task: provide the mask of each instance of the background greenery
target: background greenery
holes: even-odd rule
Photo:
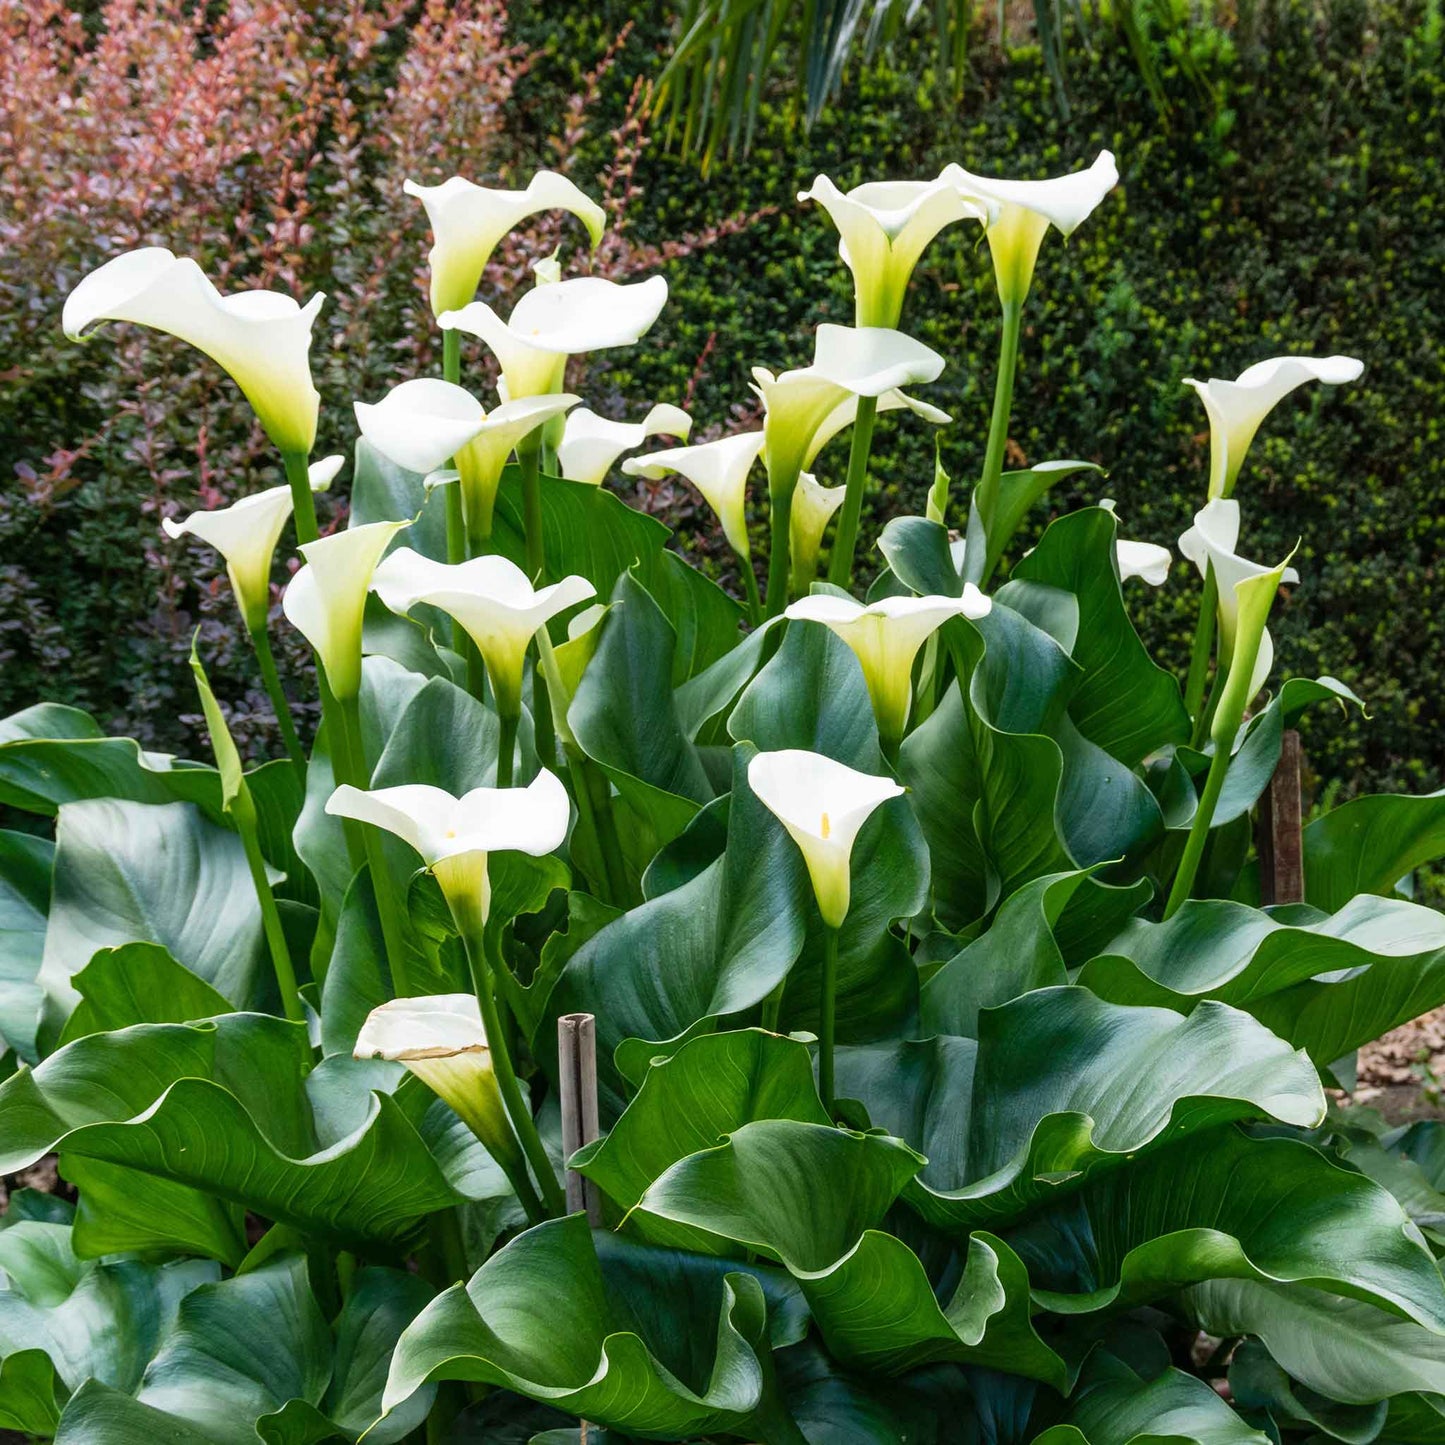
[[[873,178],[934,175],[950,159],[979,171],[1031,177],[1071,169],[1107,145],[1118,154],[1122,185],[1067,247],[1049,239],[1030,304],[1012,436],[1019,461],[1082,456],[1109,468],[1105,486],[1055,498],[1060,511],[1091,494],[1116,498],[1126,535],[1173,543],[1202,498],[1208,450],[1203,410],[1181,378],[1226,375],[1276,352],[1348,352],[1366,361],[1365,377],[1349,389],[1298,393],[1267,423],[1240,484],[1249,554],[1272,559],[1301,539],[1298,587],[1275,628],[1285,671],[1339,675],[1371,704],[1369,723],[1320,711],[1306,723],[1309,760],[1327,789],[1437,788],[1445,778],[1445,744],[1434,721],[1445,682],[1445,578],[1440,574],[1445,428],[1445,194],[1438,161],[1445,135],[1438,6],[1328,0],[1245,7],[1227,26],[1179,26],[1152,42],[1163,112],[1117,28],[1099,24],[1069,45],[1068,119],[1037,49],[975,46],[973,78],[958,106],[941,97],[922,38],[850,77],[842,100],[805,134],[793,90],[780,82],[761,110],[752,152],[704,175],[654,141],[626,174],[630,235],[656,245],[771,206],[776,211],[665,262],[673,301],[645,345],[588,374],[592,405],[617,416],[688,395],[701,432],[734,425],[749,411],[748,368],[806,363],[818,321],[851,319],[850,288],[827,217],[792,198],[821,169],[842,186]],[[226,613],[159,565],[158,509],[184,510],[192,501],[196,416],[169,410],[147,433],[154,453],[137,465],[135,431],[107,435],[65,471],[81,484],[34,504],[35,485],[9,492],[0,516],[0,714],[46,696],[79,703],[165,748],[195,747],[180,643],[199,614],[221,629]],[[582,182],[615,163],[636,77],[657,74],[667,30],[633,28],[591,100],[591,124],[573,134],[568,105],[626,17],[537,7],[511,17],[511,36],[529,60],[512,89],[501,147],[514,172],[568,150],[571,173]],[[974,233],[956,228],[931,249],[911,291],[904,326],[950,359],[930,398],[955,414],[941,451],[955,484],[955,524],[983,452],[997,332],[992,277]],[[0,403],[0,465],[45,471],[40,459],[91,436],[110,404],[108,342],[78,355],[58,335],[63,285],[113,247],[92,234],[66,275],[4,302],[56,319],[11,367]],[[932,439],[917,423],[882,420],[874,456],[874,516],[920,505],[932,472]],[[345,231],[299,244],[301,286],[337,291],[336,265],[394,245],[395,214],[378,215],[376,237],[358,210]],[[1147,642],[1182,665],[1197,602],[1195,582],[1179,563],[1168,588],[1134,596]],[[644,501],[684,529],[684,547],[722,557],[708,516],[666,484]],[[351,429],[343,390],[325,384],[327,445],[345,445]],[[416,357],[364,354],[370,386],[406,375]],[[843,450],[819,459],[823,481],[842,481]],[[381,290],[376,305],[404,305],[416,324],[414,296]],[[240,490],[272,480],[259,462]]]

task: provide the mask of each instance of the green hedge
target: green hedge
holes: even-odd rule
[[[1366,375],[1350,389],[1298,393],[1266,424],[1241,481],[1249,552],[1273,558],[1299,539],[1302,580],[1276,630],[1287,670],[1339,675],[1370,702],[1370,723],[1320,713],[1309,723],[1308,754],[1322,781],[1349,790],[1438,787],[1445,778],[1445,741],[1429,723],[1445,685],[1445,578],[1440,577],[1445,425],[1445,205],[1440,176],[1445,88],[1423,4],[1388,8],[1331,0],[1321,10],[1291,3],[1243,12],[1234,30],[1177,35],[1161,67],[1173,108],[1163,123],[1122,43],[1103,25],[1071,52],[1069,120],[1064,119],[1037,53],[988,58],[960,107],[939,103],[923,46],[852,78],[843,104],[805,135],[787,93],[762,115],[753,154],[706,178],[654,145],[640,166],[634,233],[658,242],[740,211],[779,208],[747,233],[668,264],[674,299],[648,343],[588,380],[595,406],[635,410],[650,400],[679,400],[706,349],[693,400],[699,427],[721,424],[747,396],[748,368],[806,363],[816,322],[851,319],[849,287],[826,216],[792,198],[821,169],[843,185],[869,178],[931,175],[951,159],[981,171],[1031,176],[1072,168],[1106,144],[1118,153],[1123,184],[1069,246],[1048,242],[1029,310],[1012,439],[1029,462],[1076,455],[1102,462],[1127,535],[1173,543],[1202,497],[1208,450],[1203,410],[1181,377],[1228,375],[1279,351],[1347,352],[1365,359]],[[162,639],[125,630],[156,589],[143,552],[156,535],[118,455],[41,519],[0,505],[0,715],[45,693],[86,704],[176,747],[189,704],[179,653]],[[903,324],[951,359],[931,398],[955,414],[942,448],[960,502],[982,458],[998,325],[987,256],[960,227],[931,249],[910,297]],[[517,26],[522,42],[547,49],[518,93],[518,150],[559,131],[558,102],[616,27],[595,12],[557,24],[540,6]],[[919,425],[884,418],[875,455],[876,513],[920,505],[932,471],[932,440]],[[36,386],[0,409],[0,453],[31,460],[55,446],[57,420],[85,403]],[[1198,591],[1181,563],[1165,591],[1139,599],[1149,643],[1183,661]],[[606,83],[605,108],[618,115],[635,73],[655,72],[661,33],[633,35]],[[843,454],[823,454],[824,481],[841,481]],[[593,130],[599,162],[611,142]]]

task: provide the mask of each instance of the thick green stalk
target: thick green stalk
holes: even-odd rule
[[[1163,915],[1164,920],[1171,918],[1190,895],[1208,839],[1211,824],[1231,759],[1232,736],[1229,747],[1220,742],[1211,761],[1205,784]]]
[[[317,539],[318,531],[314,499],[309,477],[308,456],[302,453],[288,452],[282,454],[286,476],[292,494],[294,523],[298,545],[303,545]]]
[[[565,1197],[557,1179],[516,1074],[498,1009],[491,970],[506,965],[488,949],[486,938],[470,926],[462,934],[499,1090],[515,1131],[534,1173],[548,1214],[558,1217],[566,1212]]]
[[[579,754],[579,769],[583,786],[590,789],[592,810],[600,849],[614,905],[624,909],[630,906],[633,900],[624,865],[621,844],[612,803],[610,782],[600,766],[590,759]]]
[[[740,556],[739,562],[743,583],[748,605],[750,626],[758,628],[763,622],[763,608],[756,576],[750,556]]]
[[[377,828],[362,825],[363,844],[392,978],[394,997],[412,996],[408,965],[407,938],[402,912]],[[369,787],[369,772],[365,765],[359,699],[338,699],[338,711],[341,720],[338,780],[364,790]]]
[[[835,1025],[839,935],[837,928],[825,925],[823,962],[821,986],[821,1014],[819,1034],[819,1087],[824,1107],[831,1113],[835,1098],[834,1064]]]
[[[984,463],[975,499],[986,529],[996,507],[1007,446],[1014,385],[1018,361],[1021,326],[1022,302],[1003,302],[999,359],[994,399]],[[997,556],[1008,539],[987,536],[987,553]],[[985,586],[989,578],[985,575],[975,579],[980,587]]]
[[[556,735],[549,688],[545,686],[539,669],[534,667],[533,679],[532,706],[534,749],[540,766],[551,769],[556,767]],[[539,635],[547,628],[545,622]]]
[[[294,967],[259,843],[254,808],[251,806],[249,819],[233,812],[262,916],[263,928],[286,1018],[294,1022],[305,1023],[305,1012],[300,999]]]
[[[877,411],[877,398],[860,395],[852,431],[844,497],[830,560],[828,579],[833,585],[846,589],[851,586],[855,551],[861,515],[861,507]]]
[[[782,1006],[786,985],[785,977],[766,995],[761,1006],[760,1026],[767,1032],[778,1033]]]
[[[539,452],[535,434],[523,441],[526,450],[519,450],[517,455],[521,476],[525,546],[526,569],[534,585],[541,585],[545,579],[545,555],[539,467]]]
[[[787,606],[790,581],[791,559],[790,535],[792,503],[797,480],[796,475],[784,486],[770,487],[770,553],[766,597],[766,614],[769,618],[781,615]]]
[[[499,789],[512,786],[515,747],[519,723],[519,716],[503,714],[499,719],[500,724],[495,784]]]
[[[264,621],[259,627],[248,629],[263,681],[282,735],[285,750],[304,781],[307,767],[307,762],[281,682]]]
[[[352,780],[348,763],[349,755],[341,705],[331,689],[321,660],[318,654],[315,659],[321,713],[327,740],[334,784]],[[362,825],[354,819],[343,819],[343,832],[346,844],[350,869],[353,875],[359,870],[365,860],[366,852]],[[365,787],[367,783],[363,782],[355,785]]]
[[[1207,569],[1192,648],[1184,696],[1186,709],[1194,725],[1194,744],[1197,748],[1203,740],[1204,711],[1203,706],[1206,676],[1215,635],[1218,598],[1218,583],[1211,566]]]

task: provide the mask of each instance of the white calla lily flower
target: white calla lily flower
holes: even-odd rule
[[[500,716],[514,718],[520,715],[525,656],[532,638],[554,616],[596,595],[593,583],[579,576],[569,576],[550,586],[535,590],[523,570],[504,556],[487,555],[456,564],[441,563],[401,547],[377,568],[371,585],[389,609],[404,614],[420,602],[432,605],[454,618],[471,637],[482,657]]]
[[[830,412],[815,432],[804,459],[804,469],[810,468],[823,447],[837,435],[855,423],[860,399],[857,395],[849,395]],[[946,411],[895,388],[877,397],[875,409],[877,413],[906,409],[923,420],[936,426],[950,424],[954,418]]]
[[[402,187],[405,193],[422,201],[435,237],[428,257],[431,271],[430,297],[434,315],[460,309],[473,300],[484,270],[498,242],[524,219],[544,211],[563,210],[575,215],[586,225],[593,248],[599,243],[606,223],[605,211],[566,177],[552,171],[537,172],[523,191],[483,187],[457,175],[436,186],[425,186],[407,179]]]
[[[1278,572],[1280,582],[1299,582],[1298,572],[1287,564],[1275,569],[1248,560],[1237,553],[1240,524],[1240,504],[1233,498],[1214,498],[1195,517],[1194,525],[1180,537],[1180,553],[1197,566],[1203,578],[1213,572],[1218,590],[1217,612],[1219,629],[1221,670],[1234,657],[1240,630],[1240,587],[1253,579]],[[1262,620],[1257,657],[1245,700],[1253,697],[1265,683],[1273,664],[1274,649],[1271,637]]]
[[[931,182],[869,182],[842,193],[826,175],[819,174],[810,190],[798,192],[798,201],[815,201],[826,210],[839,231],[839,253],[854,276],[857,325],[890,327],[897,326],[909,280],[925,248],[945,226],[960,220],[988,221],[988,205],[966,195],[944,177]]]
[[[1285,356],[1262,361],[1246,369],[1233,382],[1216,378],[1203,382],[1187,377],[1184,384],[1193,388],[1201,398],[1210,422],[1211,462],[1208,498],[1229,497],[1258,427],[1279,402],[1298,387],[1312,381],[1336,386],[1356,380],[1363,372],[1363,364],[1355,358],[1337,355],[1322,358]]]
[[[877,398],[904,386],[931,382],[941,374],[945,362],[937,353],[902,332],[882,327],[847,327],[826,323],[816,328],[814,361],[810,366],[774,374],[763,368],[754,368],[755,389],[766,407],[764,452],[771,486],[789,492],[808,459],[818,433],[840,407],[863,396]]]
[[[747,478],[764,445],[765,432],[758,430],[739,433],[705,443],[660,451],[624,461],[621,468],[625,474],[656,480],[673,473],[682,475],[699,491],[717,515],[730,545],[742,559],[751,556],[746,513]]]
[[[1022,305],[1030,288],[1039,249],[1051,224],[1067,239],[1095,209],[1119,180],[1114,154],[1105,149],[1086,170],[1040,181],[1022,181],[978,176],[953,163],[946,167],[940,178],[949,180],[962,194],[988,205],[990,212],[987,233],[1000,297],[1005,305]]]
[[[166,248],[146,247],[117,256],[86,276],[67,297],[62,314],[63,331],[72,340],[80,341],[95,324],[106,320],[131,322],[170,334],[196,347],[221,365],[239,386],[273,443],[285,454],[306,456],[314,445],[320,399],[311,377],[309,356],[312,328],[325,296],[318,292],[303,309],[291,296],[264,290],[244,291],[222,296],[193,259],[179,258]]]
[[[818,555],[827,525],[844,501],[847,488],[843,486],[827,487],[819,484],[812,473],[804,472],[800,474],[790,517],[790,550],[794,591],[804,593],[816,573]]]
[[[832,593],[813,593],[789,605],[784,615],[791,620],[816,622],[829,627],[852,649],[860,661],[884,747],[895,748],[905,730],[911,701],[912,669],[916,655],[929,636],[953,616],[978,619],[989,613],[992,603],[974,584],[966,584],[960,597],[934,596],[896,596],[867,605]]]
[[[334,695],[342,702],[358,696],[361,682],[362,637],[365,603],[374,570],[396,533],[410,525],[410,521],[373,523],[343,530],[300,547],[306,563],[294,576],[282,596],[284,616],[307,638],[318,658]]]
[[[172,540],[189,534],[212,546],[224,558],[230,582],[246,627],[253,633],[265,628],[269,611],[271,566],[276,545],[293,509],[293,493],[288,485],[280,485],[214,510],[193,512],[182,521],[163,517],[162,528]],[[312,492],[324,492],[344,464],[344,457],[335,454],[312,464],[308,470]]]
[[[564,393],[527,397],[501,403],[489,412],[464,387],[436,378],[418,378],[397,385],[378,404],[354,403],[360,433],[384,456],[409,471],[430,475],[454,458],[468,535],[476,541],[490,536],[497,489],[508,458],[529,434],[578,403],[579,397]]]
[[[692,425],[690,414],[675,406],[661,403],[652,407],[640,423],[627,423],[606,419],[586,408],[579,409],[568,417],[557,452],[558,463],[564,479],[600,486],[622,453],[637,449],[651,436],[667,434],[686,441]]]
[[[1173,557],[1170,549],[1162,545],[1135,540],[1119,539],[1116,543],[1116,554],[1121,582],[1136,578],[1156,588],[1166,584]]]
[[[506,397],[511,400],[561,391],[567,358],[573,355],[636,344],[655,322],[667,299],[669,285],[661,275],[642,282],[622,285],[599,277],[582,277],[538,285],[520,297],[508,320],[504,322],[490,306],[478,301],[440,315],[439,324],[445,329],[457,329],[481,339],[499,360]]]
[[[562,846],[571,814],[566,789],[555,775],[544,768],[526,788],[476,788],[459,798],[442,789],[420,783],[365,791],[345,784],[334,791],[326,803],[326,813],[371,824],[396,835],[411,846],[436,877],[461,928],[484,925],[490,911],[490,887],[486,868],[489,853],[514,850],[540,857]]]
[[[507,1118],[476,996],[462,993],[393,999],[372,1010],[359,1031],[352,1055],[359,1060],[377,1058],[401,1063],[453,1109],[493,1157],[504,1163],[509,1172],[525,1173],[525,1159]]]
[[[791,749],[755,754],[748,767],[748,784],[759,800],[777,817],[802,852],[824,924],[837,930],[846,919],[851,897],[851,853],[859,832],[877,807],[906,791],[892,779],[866,774],[820,754],[804,750]]]

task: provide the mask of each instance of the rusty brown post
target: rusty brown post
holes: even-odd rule
[[[1269,786],[1261,797],[1258,811],[1256,846],[1260,867],[1261,902],[1266,905],[1302,902],[1304,898],[1302,842],[1301,756],[1299,733],[1292,728],[1283,732],[1279,761]]]
[[[587,1013],[572,1013],[559,1017],[558,1025],[561,1121],[564,1159],[570,1159],[575,1152],[599,1136],[595,1016]],[[585,1211],[594,1228],[602,1223],[596,1188],[581,1174],[568,1167],[565,1180],[567,1209],[571,1212]]]

